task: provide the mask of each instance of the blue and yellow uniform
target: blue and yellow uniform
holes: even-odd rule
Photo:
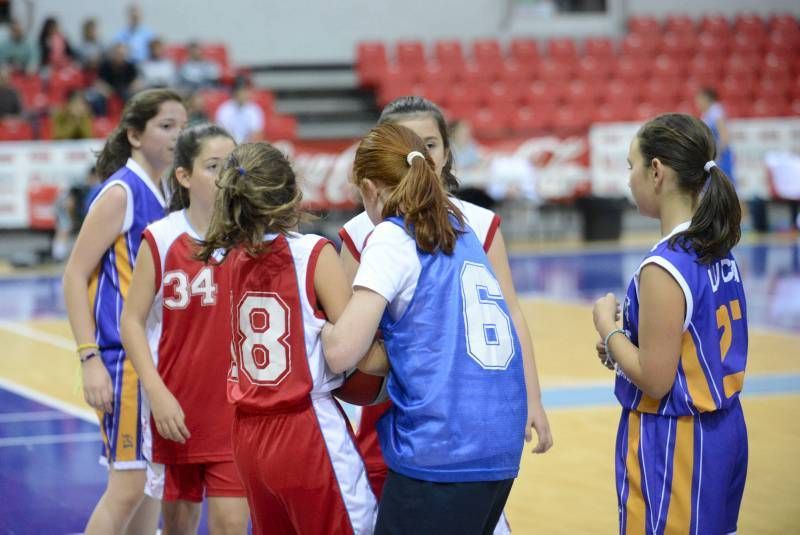
[[[122,346],[120,331],[120,319],[124,302],[131,282],[133,269],[145,226],[165,216],[165,202],[162,194],[148,177],[147,173],[134,160],[129,159],[126,165],[109,177],[93,202],[111,187],[123,187],[127,195],[126,213],[121,234],[103,256],[89,283],[89,296],[96,327],[95,335],[105,365],[110,375],[114,393],[112,413],[98,413],[104,444],[104,458],[117,469],[138,469],[146,466],[142,453],[141,442],[140,399],[138,377]]]
[[[707,265],[700,264],[693,249],[683,250],[679,241],[674,250],[669,247],[667,237],[657,244],[646,257],[629,285],[623,309],[623,326],[632,343],[638,346],[638,277],[642,268],[651,263],[662,267],[678,282],[687,301],[681,352],[675,380],[670,391],[660,400],[648,397],[619,370],[614,391],[623,408],[616,444],[616,481],[620,512],[620,533],[625,534],[727,534],[735,531],[747,471],[747,433],[739,396],[743,384],[748,346],[747,314],[744,290],[735,258],[730,254]],[[677,227],[672,234],[687,230],[688,222]]]
[[[402,316],[395,319],[386,311],[380,324],[391,367],[387,389],[393,405],[376,425],[386,464],[395,472],[420,480],[446,483],[507,480],[517,477],[523,447],[527,405],[521,349],[509,312],[483,247],[468,226],[458,238],[452,255],[424,253],[417,248],[421,269],[413,297]],[[403,220],[393,217],[388,220],[403,228]]]

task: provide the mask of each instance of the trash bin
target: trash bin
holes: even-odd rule
[[[576,204],[582,218],[582,234],[584,241],[600,241],[617,240],[621,237],[623,213],[629,202],[624,198],[589,197],[578,198]]]

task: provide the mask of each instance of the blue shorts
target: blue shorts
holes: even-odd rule
[[[97,412],[103,441],[103,458],[100,462],[113,466],[116,470],[137,469],[146,469],[146,463],[142,449],[141,414],[141,400],[138,376],[122,348],[105,349],[100,353],[111,378],[113,391],[113,413]]]
[[[730,408],[693,416],[671,417],[623,409],[616,444],[616,480],[621,534],[665,534],[722,535],[735,531],[746,478],[748,452],[747,433],[742,409],[738,397]]]

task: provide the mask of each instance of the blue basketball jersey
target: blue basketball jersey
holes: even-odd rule
[[[623,407],[641,412],[675,416],[691,415],[727,408],[736,400],[743,385],[748,345],[747,312],[745,294],[736,260],[730,253],[708,265],[699,264],[695,251],[690,247],[684,251],[679,241],[673,250],[668,244],[668,238],[664,238],[648,254],[629,285],[623,308],[623,327],[633,344],[638,346],[639,307],[638,292],[638,280],[641,269],[652,262],[668,271],[682,287],[686,301],[686,313],[680,358],[674,383],[668,394],[659,400],[648,397],[640,390],[620,371],[616,377],[615,393]],[[682,224],[675,232],[688,228],[688,224]]]
[[[127,199],[126,217],[123,231],[103,256],[97,270],[90,279],[89,295],[96,325],[96,339],[101,349],[121,348],[120,329],[120,318],[123,305],[131,280],[133,268],[142,238],[142,233],[148,224],[165,217],[165,202],[161,193],[150,180],[142,168],[130,158],[126,165],[110,176],[96,198],[109,188],[119,185],[126,189]]]
[[[459,236],[452,255],[426,253],[417,249],[421,270],[413,298],[400,318],[393,319],[387,310],[380,323],[391,367],[387,390],[394,405],[377,424],[380,443],[387,465],[398,473],[418,479],[439,482],[457,482],[498,480],[516,477],[523,447],[527,407],[521,348],[507,307],[487,257],[475,234],[468,227]],[[402,227],[402,219],[391,217],[390,222]]]

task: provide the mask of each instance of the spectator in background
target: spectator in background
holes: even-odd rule
[[[155,36],[153,32],[141,23],[141,13],[138,5],[132,3],[128,8],[128,25],[115,36],[114,42],[125,44],[129,53],[129,59],[134,63],[138,63],[146,60],[149,56],[149,43]]]
[[[177,82],[177,72],[176,67],[172,60],[164,56],[164,45],[160,38],[155,38],[150,41],[149,48],[150,54],[148,59],[139,64],[140,79],[142,84],[145,88],[158,87],[174,87]]]
[[[82,25],[81,36],[81,41],[76,50],[78,59],[85,69],[96,70],[103,59],[104,48],[99,38],[97,27],[97,21],[93,18],[85,19]]]
[[[0,119],[10,116],[16,116],[21,114],[22,110],[22,106],[20,96],[16,89],[10,85],[10,70],[8,66],[0,65]]]
[[[28,72],[34,72],[36,65],[36,55],[35,50],[27,37],[27,33],[18,19],[11,19],[9,27],[9,34],[8,39],[0,44],[0,65],[9,65],[16,70]]]
[[[46,68],[57,69],[66,65],[74,58],[75,54],[68,41],[61,31],[58,21],[53,17],[47,17],[44,22],[38,40],[40,68]]]
[[[478,145],[472,134],[471,125],[466,120],[460,119],[452,122],[450,127],[454,164],[455,168],[459,174],[463,171],[473,169],[479,166],[481,162],[481,158]]]
[[[211,122],[210,121],[205,110],[205,101],[201,93],[195,92],[190,95],[187,99],[186,106],[187,104],[187,115],[188,119],[187,123],[187,127],[196,124]]]
[[[730,148],[730,137],[727,125],[727,117],[724,109],[722,105],[719,101],[715,90],[711,88],[703,88],[697,94],[695,100],[697,106],[701,113],[701,119],[708,125],[712,132],[717,146],[717,155],[715,160],[720,169],[735,183],[735,176],[733,172],[734,162],[733,155]]]
[[[250,100],[250,91],[245,81],[239,80],[234,88],[232,98],[221,105],[216,114],[215,122],[230,132],[236,142],[241,143],[257,141],[263,138],[264,116],[262,109]]]
[[[93,134],[92,127],[92,116],[91,111],[84,97],[82,92],[73,90],[69,94],[67,102],[54,113],[53,118],[53,138],[57,140],[84,139],[91,138]]]
[[[181,86],[186,89],[192,91],[214,85],[220,76],[220,70],[218,65],[203,58],[200,45],[196,42],[190,42],[187,48],[188,56],[186,61],[181,65],[179,73]]]
[[[127,101],[131,94],[137,90],[139,86],[137,69],[135,65],[127,59],[127,49],[125,45],[121,43],[116,43],[112,48],[106,59],[101,62],[98,71],[98,82],[103,85],[102,90],[107,99],[112,94],[118,95],[123,101]]]

